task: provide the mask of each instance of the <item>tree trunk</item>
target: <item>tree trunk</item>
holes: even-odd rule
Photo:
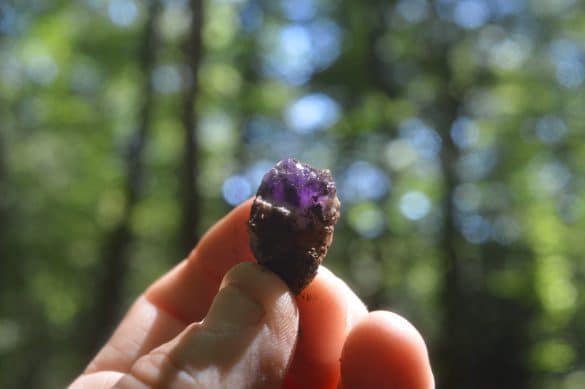
[[[454,382],[449,380],[455,377],[458,366],[462,359],[458,352],[465,347],[460,343],[466,320],[464,310],[463,294],[460,276],[460,261],[457,240],[459,235],[454,218],[455,212],[452,199],[457,182],[455,171],[455,161],[457,160],[458,152],[450,137],[450,127],[456,119],[459,102],[447,93],[439,98],[444,102],[439,108],[443,118],[438,123],[442,140],[442,149],[440,157],[443,175],[443,182],[441,206],[443,213],[443,225],[441,229],[440,244],[442,255],[442,266],[443,274],[441,299],[443,307],[443,336],[441,348],[441,362],[444,366],[444,372],[446,372],[447,382]],[[449,80],[444,80],[446,84]],[[442,387],[452,387],[446,385]]]
[[[200,201],[198,189],[199,154],[199,145],[197,133],[197,115],[195,105],[197,95],[199,91],[198,71],[202,55],[202,37],[203,7],[202,0],[190,0],[191,12],[191,28],[185,44],[185,57],[188,67],[191,83],[184,94],[182,112],[182,121],[184,132],[185,150],[184,148],[182,171],[180,177],[181,200],[183,215],[181,238],[180,246],[185,255],[192,249],[198,238],[197,233],[198,224],[200,217]]]
[[[127,146],[125,164],[125,180],[124,207],[122,215],[118,222],[106,236],[102,251],[99,274],[95,287],[94,305],[89,311],[89,315],[86,319],[85,339],[86,344],[84,352],[91,355],[96,352],[100,344],[104,342],[118,320],[123,300],[123,293],[128,271],[129,248],[133,239],[130,223],[132,212],[140,196],[144,180],[144,152],[151,126],[154,98],[154,93],[151,80],[151,74],[156,61],[156,54],[158,41],[156,25],[161,6],[159,0],[152,0],[149,5],[148,16],[144,29],[141,48],[138,54],[138,60],[143,79],[142,92],[142,100],[137,118],[138,125],[136,133],[132,136]]]
[[[453,91],[452,84],[453,75],[449,63],[449,47],[439,45],[429,61],[427,72],[436,74],[442,84],[434,106],[434,120],[442,139],[441,163],[443,175],[442,208],[444,214],[439,245],[442,252],[442,284],[441,298],[443,313],[440,344],[434,359],[437,363],[442,376],[437,388],[525,388],[528,384],[528,373],[523,361],[527,351],[530,314],[517,300],[500,298],[487,291],[484,284],[475,289],[468,270],[472,262],[481,263],[482,272],[480,282],[488,278],[496,266],[494,261],[507,255],[500,246],[487,242],[482,244],[476,258],[472,260],[464,257],[473,251],[466,244],[458,230],[455,219],[456,211],[453,201],[453,194],[459,182],[456,166],[460,153],[451,136],[450,129],[463,110],[467,86]],[[492,75],[482,70],[468,86],[476,88],[492,81]]]
[[[1,137],[2,133],[0,131],[0,212],[0,285],[5,285],[2,279],[9,274],[8,267],[11,260],[8,250],[6,246],[8,241],[7,234],[9,230],[7,227],[8,219],[8,212],[7,201],[8,187],[6,177],[6,172],[4,160],[4,145],[3,140]],[[0,289],[1,296],[5,295]],[[4,313],[0,310],[0,317]],[[4,304],[0,304],[0,306],[5,306]],[[2,298],[0,298],[1,303]]]

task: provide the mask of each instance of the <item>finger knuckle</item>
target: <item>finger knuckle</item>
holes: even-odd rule
[[[136,380],[148,387],[155,387],[174,388],[178,389],[199,387],[194,376],[181,365],[174,360],[171,355],[166,352],[162,351],[154,351],[138,359],[132,368],[129,374]]]

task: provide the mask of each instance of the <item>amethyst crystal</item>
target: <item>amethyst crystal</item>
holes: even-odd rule
[[[251,248],[259,263],[265,266],[280,276],[287,284],[293,293],[298,294],[315,276],[319,266],[323,260],[332,241],[335,224],[340,216],[340,202],[337,197],[335,184],[329,170],[319,170],[293,159],[286,159],[278,163],[264,176],[253,203],[249,221],[250,241]]]

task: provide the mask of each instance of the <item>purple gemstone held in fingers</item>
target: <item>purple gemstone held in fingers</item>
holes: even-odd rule
[[[293,159],[287,159],[279,162],[264,176],[255,198],[249,220],[250,244],[257,261],[277,274],[286,282],[293,293],[298,294],[314,277],[327,252],[333,238],[334,226],[340,215],[340,202],[337,197],[335,183],[329,170],[319,170]]]

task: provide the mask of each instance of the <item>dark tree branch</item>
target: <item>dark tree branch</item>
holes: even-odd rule
[[[456,169],[460,153],[451,136],[450,129],[458,117],[464,112],[465,98],[471,89],[491,84],[494,76],[486,69],[479,69],[472,83],[455,88],[453,84],[454,76],[449,60],[450,42],[436,45],[426,65],[426,72],[436,74],[441,81],[440,89],[430,113],[442,138],[441,165],[443,173],[442,208],[444,215],[439,244],[442,252],[442,283],[441,300],[443,312],[440,346],[435,359],[442,375],[440,388],[452,388],[467,387],[488,388],[509,385],[516,388],[528,387],[527,372],[521,361],[526,350],[526,337],[529,318],[520,305],[513,301],[504,301],[482,290],[474,292],[468,270],[470,261],[466,261],[466,246],[456,224],[456,211],[453,200],[455,189],[460,182]],[[483,262],[483,270],[487,275],[492,271],[497,257],[486,243],[479,248],[479,260]],[[513,343],[508,353],[500,354]],[[476,377],[484,377],[479,383]],[[491,321],[486,321],[485,317],[491,317]],[[497,249],[498,254],[502,254],[501,249]]]
[[[199,152],[197,129],[197,115],[195,107],[196,97],[199,92],[198,71],[202,56],[202,39],[203,7],[202,0],[190,0],[191,12],[191,28],[185,44],[185,55],[191,83],[184,94],[182,112],[182,123],[184,131],[184,139],[185,147],[183,157],[182,171],[180,177],[181,200],[183,217],[181,237],[181,248],[185,254],[190,251],[198,239],[197,234],[198,222],[200,218],[199,194],[198,189]]]
[[[461,319],[460,310],[464,303],[463,299],[459,268],[461,259],[458,248],[457,239],[459,235],[454,218],[455,212],[452,199],[454,191],[458,181],[455,169],[455,165],[458,155],[458,151],[450,136],[450,127],[456,119],[460,105],[460,95],[456,97],[449,93],[448,86],[450,79],[449,65],[439,59],[441,63],[438,67],[442,77],[444,93],[437,97],[440,102],[438,123],[443,146],[440,157],[443,174],[443,182],[441,206],[443,213],[443,225],[441,229],[440,242],[443,263],[441,267],[444,271],[442,283],[442,293],[441,298],[444,312],[443,325],[443,334],[453,333],[458,334],[462,333],[465,321]],[[442,345],[443,350],[449,350],[442,352],[442,363],[445,363],[447,372],[457,368],[457,364],[461,359],[458,352],[463,347],[457,343],[462,338],[454,339],[450,337],[448,344]]]
[[[125,157],[125,177],[124,208],[120,219],[105,238],[100,266],[100,273],[96,281],[94,303],[86,319],[85,340],[86,344],[85,353],[93,354],[111,331],[117,321],[123,300],[123,291],[127,277],[129,249],[133,238],[130,226],[131,214],[140,196],[144,180],[144,152],[151,126],[154,101],[154,93],[150,75],[155,65],[158,40],[156,28],[156,23],[161,7],[159,0],[152,0],[149,4],[147,21],[144,27],[142,42],[138,55],[138,60],[143,80],[140,109],[137,116],[138,127],[135,133],[128,142]]]
[[[6,247],[8,240],[6,236],[8,231],[7,225],[8,217],[8,211],[6,195],[8,192],[8,188],[6,176],[6,169],[4,159],[4,141],[1,136],[2,134],[0,131],[0,194],[3,194],[4,198],[0,198],[0,259],[0,280],[2,280],[2,276],[9,274],[7,266],[11,259],[8,254]],[[0,315],[2,315],[2,310],[0,310]],[[1,99],[0,103],[4,103]],[[0,306],[4,306],[4,304],[0,304]],[[2,285],[4,285],[3,281]]]

